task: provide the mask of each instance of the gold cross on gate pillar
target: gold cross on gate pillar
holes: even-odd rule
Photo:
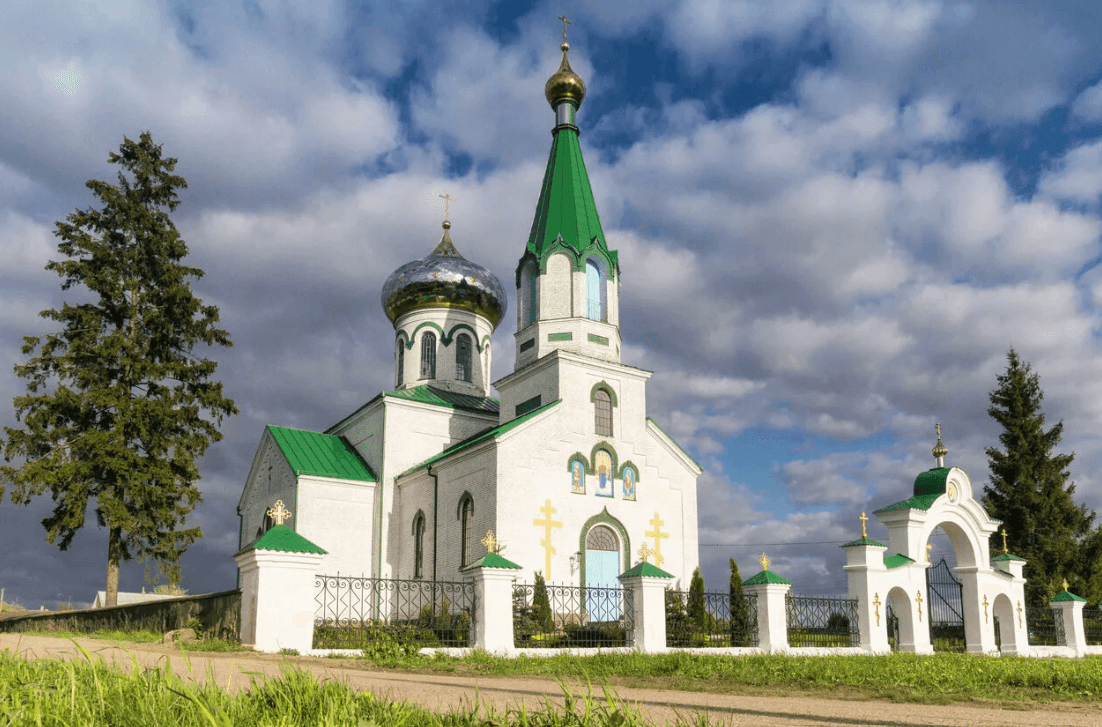
[[[880,618],[879,609],[881,602],[877,592],[874,596],[873,603],[875,611],[876,623],[878,627],[880,623]]]
[[[1067,592],[1069,589],[1069,583],[1066,578],[1064,578],[1062,583],[1064,591]]]
[[[1023,627],[1022,626],[1022,607],[1020,601],[1018,601],[1017,608],[1019,624],[1019,628]]]
[[[572,24],[572,22],[568,20],[566,16],[564,15],[558,17],[563,23],[563,41],[566,42],[567,40],[567,26]]]
[[[771,565],[771,561],[767,556],[765,552],[763,552],[759,561],[763,571],[768,571],[769,565]]]
[[[549,581],[551,577],[551,556],[557,552],[551,542],[551,534],[552,528],[562,528],[563,522],[552,520],[552,515],[556,513],[556,509],[552,507],[551,502],[548,498],[540,509],[540,512],[545,516],[542,520],[537,518],[532,521],[534,525],[544,528],[544,537],[540,542],[545,551],[545,569],[544,576],[545,580]]]
[[[487,554],[499,552],[499,543],[492,530],[488,530],[485,537],[480,542],[487,549]]]
[[[984,608],[985,623],[989,622],[988,613],[988,608],[989,604],[986,594],[984,596],[982,604]]]
[[[920,623],[922,620],[922,603],[921,590],[916,591],[916,600],[918,611],[918,616]]]
[[[1007,540],[1007,533],[1004,527],[1001,532],[1003,543],[1003,553],[1006,554],[1008,553]]]
[[[645,541],[638,552],[643,563],[647,563],[649,557],[652,553]]]
[[[282,500],[277,500],[273,508],[269,509],[266,514],[271,517],[276,525],[280,525],[284,524],[284,521],[292,517],[292,513],[286,509]]]
[[[868,519],[866,514],[863,510],[860,517],[862,532],[862,537],[863,539],[867,538],[867,527],[866,527]]]
[[[456,201],[455,199],[450,197],[447,192],[437,196],[445,200],[445,222],[449,221],[449,201]]]
[[[655,565],[660,567],[664,562],[664,558],[661,554],[660,549],[661,540],[670,538],[669,533],[665,533],[661,531],[661,526],[665,523],[660,518],[658,513],[656,512],[653,518],[648,522],[654,529],[644,533],[644,537],[649,537],[654,539],[653,553],[655,560]]]
[[[926,556],[925,560],[927,563],[931,562],[931,554],[933,547],[933,545],[927,542],[926,547]]]

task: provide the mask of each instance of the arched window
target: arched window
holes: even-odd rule
[[[429,331],[422,334],[421,355],[421,367],[420,378],[425,379],[432,379],[436,377],[436,335]]]
[[[460,501],[459,512],[459,517],[461,524],[460,543],[461,551],[460,566],[466,566],[471,560],[473,554],[472,545],[472,540],[474,509],[473,500],[471,496],[465,493]]]
[[[470,382],[472,379],[472,347],[470,337],[465,333],[460,333],[456,339],[456,368],[455,375],[457,380]]]
[[[604,320],[604,309],[602,291],[602,279],[601,270],[593,259],[586,262],[586,314],[587,318],[598,321]]]
[[[521,315],[520,326],[524,327],[534,322],[538,317],[538,297],[537,285],[538,269],[535,261],[528,261],[522,270],[521,277],[521,288],[519,298],[519,304]]]
[[[400,387],[402,385],[404,376],[404,355],[405,345],[403,340],[400,337],[397,342],[397,380],[396,385]]]
[[[593,399],[595,404],[595,434],[613,436],[612,403],[610,394],[604,389],[597,389],[594,393]]]
[[[418,511],[414,519],[412,532],[414,539],[414,568],[413,575],[414,579],[419,579],[423,577],[424,551],[425,518],[423,512]]]

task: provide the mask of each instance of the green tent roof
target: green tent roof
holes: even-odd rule
[[[618,269],[617,254],[608,250],[582,154],[577,129],[561,126],[555,129],[550,153],[532,226],[526,248],[541,264],[541,270],[546,260],[556,249],[571,248],[578,256],[595,244],[598,251],[604,255],[612,267]]]
[[[992,560],[993,562],[1006,561],[1016,561],[1025,562],[1025,559],[1016,555],[1008,553],[1004,553],[994,557]]]
[[[883,559],[885,566],[889,569],[893,569],[916,561],[902,554],[894,554],[889,556],[885,556]]]
[[[376,476],[355,450],[340,436],[268,425],[267,429],[296,475],[310,475],[376,483]]]
[[[253,550],[304,553],[327,554],[327,552],[304,537],[298,534],[286,525],[275,525],[259,538],[241,550],[241,553]]]
[[[1050,599],[1054,602],[1086,602],[1086,599],[1070,592],[1071,591],[1065,591]]]
[[[619,576],[620,579],[639,576],[648,577],[668,578],[672,579],[674,576],[654,565],[644,561],[627,570]]]
[[[489,397],[482,397],[448,391],[432,386],[422,385],[383,393],[383,397],[400,399],[464,410],[476,411],[496,414],[499,413],[499,401]]]
[[[486,555],[461,569],[465,571],[471,570],[478,568],[521,569],[523,567],[515,563],[494,552],[488,552]]]
[[[877,513],[885,512],[904,509],[916,509],[925,511],[929,509],[937,498],[941,496],[940,494],[930,494],[926,495],[919,495],[908,499],[885,507],[875,511]]]
[[[888,547],[888,546],[878,541],[865,537],[847,543],[840,546],[842,548],[865,546]]]
[[[769,584],[784,584],[791,585],[792,582],[768,570],[764,570],[743,582],[744,586],[750,585]]]
[[[440,453],[406,470],[402,475],[408,474],[446,458],[458,452],[489,439],[493,439],[558,404],[562,400],[560,399],[545,405],[503,424],[482,431],[446,449]]]
[[[939,495],[944,494],[946,490],[946,483],[950,468],[946,467],[942,467],[929,470],[918,475],[914,483],[914,496]]]

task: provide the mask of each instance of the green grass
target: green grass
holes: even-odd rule
[[[313,675],[285,664],[280,678],[253,681],[251,690],[231,695],[213,685],[195,686],[172,674],[169,663],[160,668],[141,669],[136,666],[128,674],[82,652],[85,660],[61,661],[49,660],[27,661],[4,651],[0,653],[0,722],[9,727],[28,725],[141,725],[151,727],[220,727],[232,725],[391,727],[506,727],[642,727],[646,724],[636,709],[620,704],[606,692],[603,698],[575,698],[566,690],[566,706],[559,708],[545,704],[540,710],[512,710],[497,712],[475,701],[459,711],[437,713],[406,703],[396,703],[331,682],[320,683]],[[693,727],[707,727],[706,717],[697,717]]]
[[[135,643],[161,643],[164,635],[149,631],[128,631],[102,630],[93,632],[82,633],[63,631],[39,632],[24,632],[43,636],[67,638],[71,639],[82,638],[110,641],[122,643],[126,642]],[[238,642],[219,639],[206,639],[201,641],[191,642],[177,642],[173,644],[174,648],[182,647],[185,651],[202,652],[229,652],[252,651]]]

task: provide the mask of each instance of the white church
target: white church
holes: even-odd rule
[[[272,527],[266,512],[279,499],[294,513],[287,525],[328,552],[319,568],[321,573],[401,579],[459,580],[462,568],[486,553],[479,541],[492,529],[507,558],[525,568],[518,578],[529,581],[538,570],[549,583],[615,587],[616,577],[637,562],[644,543],[652,561],[685,586],[698,563],[697,490],[698,464],[646,414],[646,384],[651,372],[622,363],[619,300],[621,273],[617,253],[606,244],[581,152],[575,115],[585,96],[585,85],[569,66],[564,35],[562,64],[544,88],[555,115],[552,144],[531,230],[516,267],[517,306],[516,358],[512,373],[492,383],[500,398],[490,397],[493,332],[509,308],[502,283],[487,269],[462,257],[452,240],[446,215],[441,241],[427,256],[394,270],[382,288],[382,305],[395,330],[395,384],[322,432],[266,426],[238,503],[241,548]]]

